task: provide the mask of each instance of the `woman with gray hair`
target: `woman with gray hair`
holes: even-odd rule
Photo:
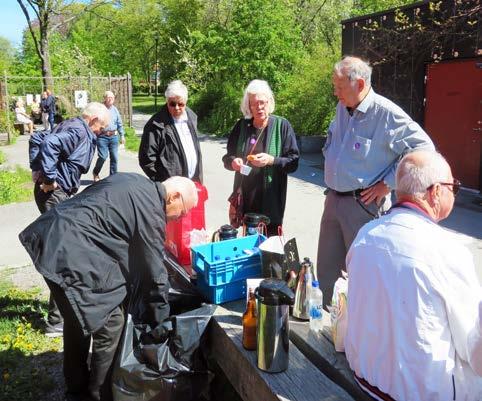
[[[272,114],[275,108],[274,96],[267,82],[263,80],[253,80],[246,87],[240,108],[244,116],[236,123],[231,132],[228,140],[227,153],[223,158],[225,169],[235,171],[234,189],[241,187],[243,202],[243,214],[250,213],[259,213],[269,216],[268,235],[277,235],[278,227],[282,225],[286,201],[287,181],[287,174],[296,171],[298,166],[299,153],[294,132],[289,122],[283,118]]]
[[[170,83],[165,92],[166,103],[145,125],[138,155],[140,166],[148,177],[154,181],[163,181],[173,176],[183,176],[202,183],[202,160],[197,128],[197,115],[187,106],[188,94],[187,88],[179,79]]]

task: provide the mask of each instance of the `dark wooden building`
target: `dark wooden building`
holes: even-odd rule
[[[367,59],[373,67],[372,83],[375,90],[395,102],[426,129],[440,152],[447,158],[458,178],[469,188],[482,190],[482,0],[440,0],[418,2],[408,6],[342,21],[342,51],[344,55],[355,55]]]

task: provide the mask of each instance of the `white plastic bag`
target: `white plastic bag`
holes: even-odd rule
[[[344,342],[347,331],[347,307],[348,277],[346,273],[335,282],[331,306],[329,307],[331,320],[332,332],[334,345],[337,352],[344,352],[345,350]]]

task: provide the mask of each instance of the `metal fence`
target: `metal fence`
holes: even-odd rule
[[[123,76],[108,76],[104,77],[92,76],[60,76],[52,77],[52,86],[48,88],[56,98],[56,102],[58,118],[64,119],[79,115],[81,111],[78,100],[75,95],[86,94],[88,102],[95,101],[102,102],[105,90],[111,90],[116,96],[115,104],[121,114],[124,124],[132,126],[132,82],[130,74]],[[14,128],[8,123],[11,119],[10,113],[14,113],[15,103],[20,97],[26,101],[28,94],[38,98],[45,89],[42,77],[16,76],[10,76],[4,75],[0,83],[0,110],[4,110],[6,114],[7,131],[10,137]],[[28,112],[28,104],[25,102]]]

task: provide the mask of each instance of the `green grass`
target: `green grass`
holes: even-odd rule
[[[138,152],[140,144],[140,139],[136,134],[134,129],[126,126],[125,131],[126,134],[125,137],[126,142],[125,143],[125,147],[126,149],[131,151]]]
[[[0,205],[16,202],[25,202],[33,199],[33,184],[31,178],[31,173],[30,171],[17,166],[15,171],[5,170],[0,170]]]
[[[48,306],[46,300],[40,298],[40,289],[21,290],[13,286],[10,279],[11,270],[0,271],[0,399],[14,401],[35,401],[41,399],[49,399],[48,394],[55,389],[57,385],[53,378],[53,371],[61,371],[62,356],[59,352],[62,346],[62,338],[48,338],[41,331]]]
[[[154,96],[142,95],[133,95],[133,100],[132,98],[134,112],[149,114],[153,114],[157,112],[161,106],[161,105],[165,103],[164,95],[157,95],[157,107],[155,107],[155,101]]]
[[[4,163],[5,163],[6,159],[6,157],[4,153],[0,150],[0,165]]]

